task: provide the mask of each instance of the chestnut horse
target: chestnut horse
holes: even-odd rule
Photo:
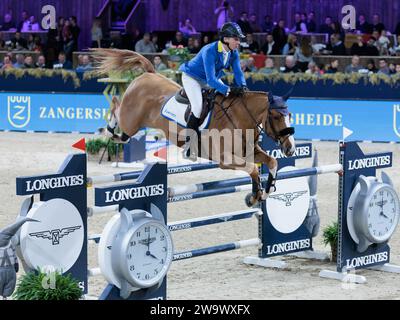
[[[291,156],[295,150],[295,144],[293,136],[294,129],[290,127],[289,114],[286,103],[287,98],[274,97],[263,92],[246,92],[241,96],[224,96],[216,94],[214,107],[208,129],[201,133],[201,157],[217,162],[222,169],[237,169],[245,171],[252,177],[252,193],[246,197],[246,205],[252,206],[275,190],[274,186],[277,170],[277,161],[262,150],[258,144],[258,138],[261,132],[265,130],[266,134],[279,144],[284,155]],[[141,55],[128,50],[106,49],[93,49],[94,57],[97,63],[97,71],[102,74],[107,74],[140,68],[146,72],[134,79],[127,89],[121,101],[114,97],[108,129],[102,132],[111,131],[112,135],[117,141],[120,137],[114,134],[113,130],[117,125],[125,136],[131,137],[137,133],[139,129],[147,127],[162,130],[167,139],[181,148],[185,143],[186,129],[169,121],[161,115],[161,109],[167,98],[175,94],[181,87],[176,83],[162,75],[156,73],[152,63]],[[264,194],[261,185],[257,163],[263,163],[267,165],[270,171],[266,189]],[[215,133],[220,133],[227,130],[232,134],[229,139],[217,135],[217,140],[203,148],[203,141],[215,138]],[[237,153],[233,143],[239,144],[240,154]],[[231,163],[225,160],[230,157]],[[239,137],[240,141],[233,142]]]

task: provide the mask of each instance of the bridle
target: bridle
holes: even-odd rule
[[[229,120],[234,128],[237,129],[232,119],[227,112],[232,106],[235,101],[239,98],[242,105],[249,115],[258,131],[258,137],[262,132],[266,135],[271,137],[277,144],[279,146],[284,144],[286,140],[290,138],[290,136],[294,135],[295,131],[294,127],[288,127],[278,131],[275,128],[272,119],[272,110],[276,110],[284,116],[288,114],[287,106],[277,106],[279,105],[269,103],[267,115],[268,124],[272,132],[272,136],[263,128],[262,128],[248,108],[241,97],[238,97],[233,98],[229,105],[225,108],[223,104],[226,98],[224,96],[220,103],[214,100],[214,103],[220,107],[224,114]]]

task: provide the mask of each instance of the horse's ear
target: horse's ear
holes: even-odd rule
[[[286,101],[290,98],[291,94],[293,93],[294,87],[293,87],[283,96],[282,97],[283,100]]]
[[[270,104],[274,104],[274,98],[272,92],[269,92],[268,95],[268,100]]]

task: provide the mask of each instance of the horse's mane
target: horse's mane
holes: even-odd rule
[[[154,67],[150,61],[146,58],[140,54],[129,50],[111,49],[96,48],[91,50],[96,66],[96,72],[100,75],[108,75],[114,73],[121,73],[135,69],[141,69],[146,72],[152,73],[156,72]]]

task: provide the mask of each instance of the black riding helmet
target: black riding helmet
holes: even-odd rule
[[[240,27],[237,23],[232,22],[228,22],[223,25],[219,32],[220,40],[225,44],[227,44],[223,41],[224,37],[237,37],[241,39],[242,39],[246,38],[242,31]]]

